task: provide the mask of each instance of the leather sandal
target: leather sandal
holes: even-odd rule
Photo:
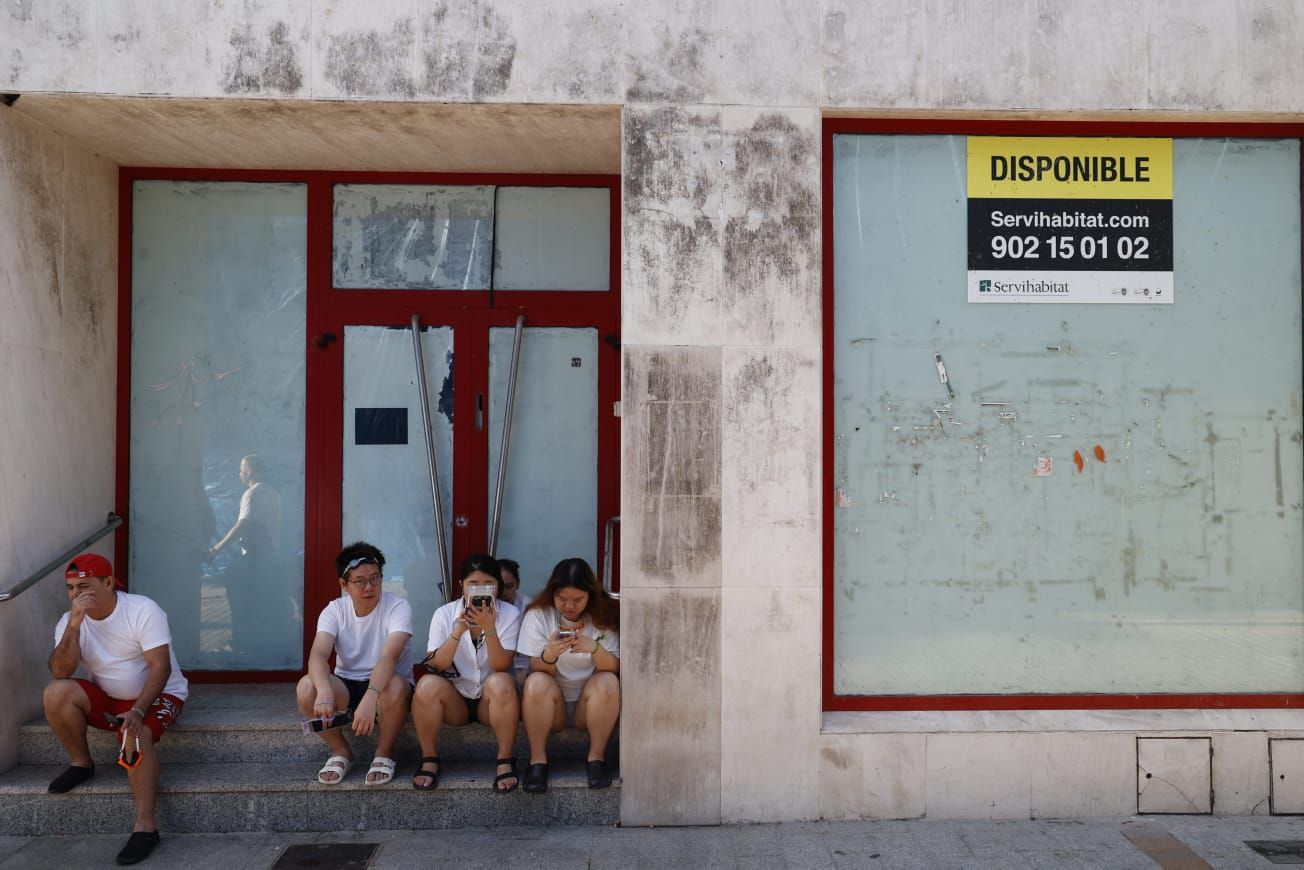
[[[424,769],[427,763],[439,765],[442,767],[439,756],[427,756],[422,758],[417,771],[413,774],[412,787],[417,790],[434,790],[438,786],[440,770],[433,771],[429,771]],[[429,784],[422,784],[417,781],[420,777],[425,777],[430,779]]]
[[[548,788],[548,763],[533,763],[528,766],[522,788],[529,793],[545,793]]]
[[[592,759],[587,762],[586,767],[588,785],[589,789],[603,789],[609,787],[612,783],[612,777],[604,759]]]
[[[507,794],[517,789],[520,784],[520,780],[517,771],[516,758],[507,758],[497,759],[495,763],[496,767],[504,765],[510,765],[511,769],[507,772],[496,774],[492,787],[495,794]],[[508,779],[513,779],[514,777],[517,781],[509,786],[502,786],[501,783]]]

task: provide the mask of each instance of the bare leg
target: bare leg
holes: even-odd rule
[[[565,706],[559,686],[551,674],[536,671],[527,679],[521,704],[523,719],[530,748],[530,764],[547,763],[546,743],[550,733],[562,730],[565,724]]]
[[[309,677],[305,676],[299,682],[296,689],[297,701],[300,714],[306,718],[313,716],[316,697],[316,689]],[[352,750],[340,727],[319,732],[319,736],[327,746],[331,754],[352,758]],[[330,680],[335,699],[336,710],[341,711],[348,708],[348,690],[339,678],[332,674]]]
[[[71,679],[56,679],[46,686],[43,698],[45,715],[53,732],[68,753],[72,766],[88,768],[94,767],[87,740],[87,719],[90,709],[90,701],[81,685]]]
[[[440,728],[445,724],[464,725],[470,719],[465,701],[447,679],[434,674],[427,674],[418,682],[411,706],[412,715],[423,757],[434,757],[438,755],[437,748]],[[436,763],[427,762],[422,764],[414,778],[414,782],[425,776],[424,784],[433,781],[435,770],[426,773],[428,767]]]
[[[509,674],[500,672],[492,675],[486,680],[478,714],[480,722],[493,729],[498,745],[496,759],[513,758],[515,740],[520,714],[520,705],[513,677]],[[495,783],[495,790],[513,789],[519,781],[514,777],[510,777],[499,783]],[[498,764],[494,775],[508,773],[512,769],[510,764]]]
[[[407,718],[410,698],[409,685],[405,679],[395,673],[390,679],[379,700],[380,712],[376,757],[392,758],[394,746]],[[369,772],[367,781],[373,781]]]
[[[135,801],[136,816],[133,831],[155,832],[158,828],[155,813],[157,794],[159,782],[159,762],[151,730],[142,726],[138,732],[141,760],[137,767],[128,771],[127,779]],[[128,747],[132,749],[134,742],[128,737]]]
[[[618,676],[609,672],[599,672],[592,675],[584,686],[576,711],[575,724],[578,729],[588,731],[590,739],[588,761],[604,760],[607,745],[619,715],[620,703],[620,688]]]

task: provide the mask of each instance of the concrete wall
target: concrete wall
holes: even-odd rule
[[[1299,50],[1303,12],[1289,0],[1159,0],[1153,3],[1029,0],[1007,2],[802,0],[667,0],[636,6],[592,0],[540,4],[531,0],[378,0],[364,4],[342,0],[184,0],[161,5],[140,0],[8,3],[0,13],[0,89],[13,90],[210,97],[245,96],[452,102],[817,106],[863,109],[986,109],[1299,112],[1304,86]]]
[[[113,504],[113,457],[116,410],[116,298],[117,168],[63,137],[0,106],[0,337],[0,479],[5,485],[0,504],[0,585],[8,588],[103,523]],[[17,728],[39,712],[54,624],[67,605],[59,571],[15,600],[0,604],[0,679],[8,686],[7,701],[0,710],[0,771],[16,763]],[[95,549],[111,556],[111,537]]]
[[[184,97],[623,105],[623,447],[624,709],[622,817],[629,824],[867,816],[1134,812],[1139,736],[1208,735],[1230,729],[1255,731],[1220,758],[1254,757],[1271,730],[1253,710],[1214,722],[1125,715],[1074,714],[1029,725],[984,717],[832,717],[820,714],[820,190],[819,135],[821,111],[1251,113],[1285,118],[1304,111],[1303,13],[1285,0],[1122,2],[1019,0],[1002,3],[768,0],[668,1],[637,7],[586,0],[544,5],[529,0],[322,2],[267,0],[149,4],[134,0],[88,4],[10,3],[0,17],[0,90]],[[1299,729],[1296,714],[1277,714],[1270,728]],[[1081,803],[1045,798],[1086,789]],[[1260,812],[1252,794],[1237,806]]]

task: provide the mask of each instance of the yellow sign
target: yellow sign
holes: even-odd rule
[[[1155,138],[968,137],[968,197],[975,198],[1064,199],[1172,199],[1172,140]]]

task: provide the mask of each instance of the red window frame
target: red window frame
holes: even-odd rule
[[[1295,123],[1128,120],[1066,120],[878,118],[825,117],[822,132],[823,254],[823,400],[821,497],[824,505],[832,505],[835,491],[834,457],[834,316],[833,139],[836,134],[1057,136],[1303,138],[1304,124]],[[833,511],[825,508],[822,521],[823,555],[822,698],[824,711],[922,711],[1217,708],[1231,709],[1304,707],[1304,693],[1171,694],[1080,694],[837,695],[834,688],[834,532]],[[1301,166],[1301,200],[1304,204],[1304,170]],[[1300,143],[1304,165],[1304,140]],[[1300,260],[1304,267],[1304,244]]]
[[[598,410],[598,474],[596,551],[601,556],[606,519],[619,513],[620,422],[611,411],[619,397],[620,277],[620,178],[615,175],[545,175],[498,173],[340,172],[327,171],[182,169],[151,167],[119,168],[118,273],[118,379],[115,461],[115,511],[127,520],[115,531],[116,576],[128,584],[131,331],[132,185],[139,180],[262,182],[305,184],[307,200],[306,277],[306,418],[304,531],[304,607],[303,662],[313,641],[312,620],[336,594],[333,559],[342,544],[340,527],[343,444],[339,436],[343,402],[343,325],[407,323],[412,313],[421,313],[423,324],[457,323],[472,334],[458,343],[474,358],[486,355],[488,328],[513,326],[518,313],[526,313],[526,326],[594,327],[599,331]],[[335,184],[429,184],[604,188],[610,194],[609,285],[608,291],[370,290],[334,288],[332,281],[332,189]],[[471,461],[487,468],[488,432],[473,433],[473,391],[487,386],[487,370],[471,380],[472,388],[455,396],[455,443],[468,445]],[[303,675],[303,669],[275,671],[192,671],[187,676],[194,682],[292,681]],[[460,487],[455,476],[453,511],[479,518],[488,512],[487,488],[469,482]],[[481,530],[478,520],[465,530],[454,530],[453,563],[477,549]],[[338,339],[323,350],[317,346],[320,336],[333,332]]]

